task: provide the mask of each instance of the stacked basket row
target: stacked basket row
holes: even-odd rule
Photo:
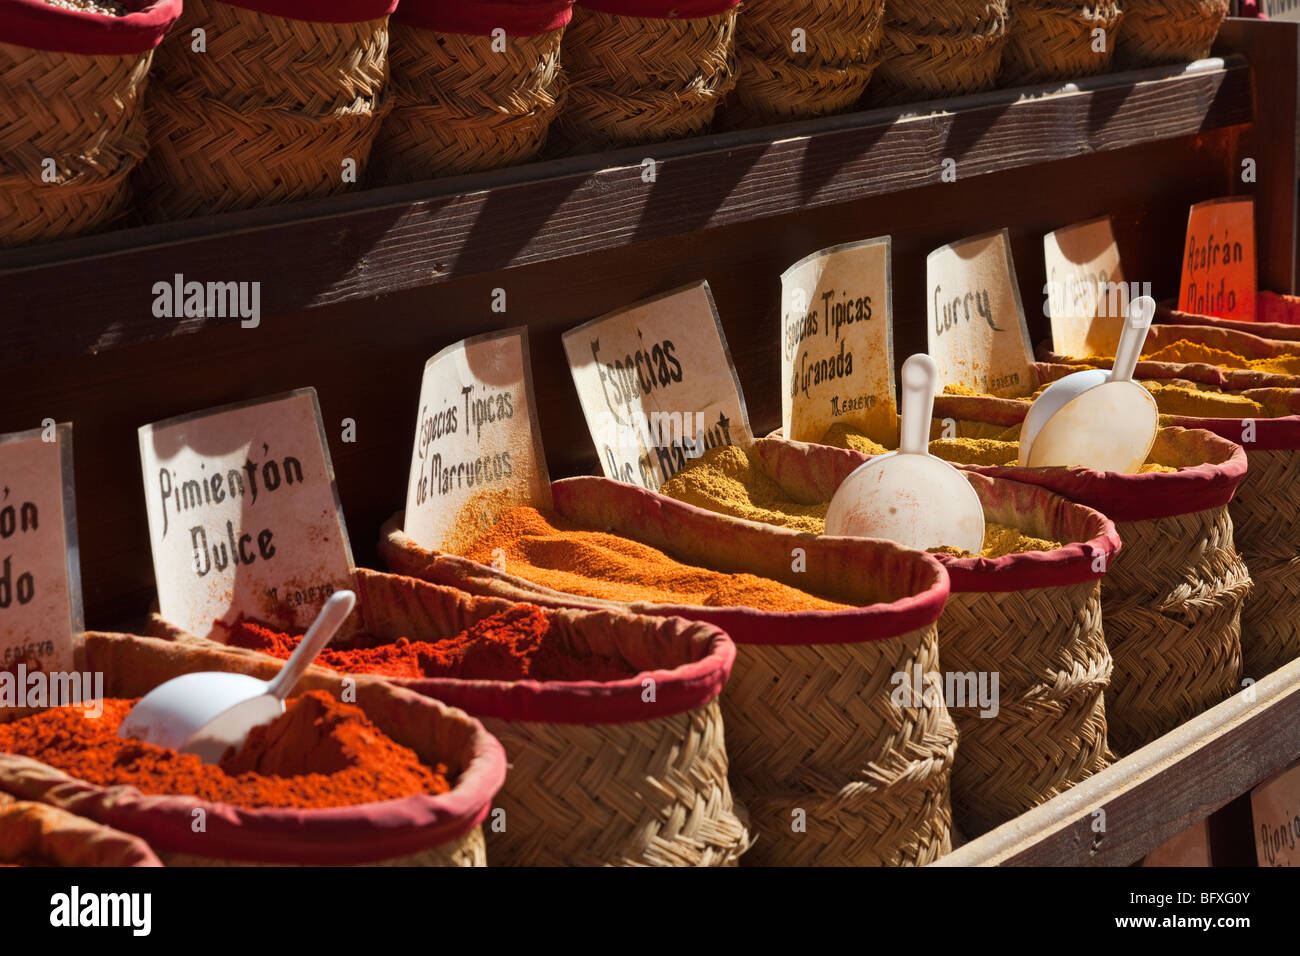
[[[141,214],[158,221],[338,193],[367,182],[402,182],[529,161],[543,149],[553,123],[557,150],[589,150],[654,142],[707,132],[726,98],[725,124],[733,126],[806,118],[845,110],[862,101],[885,102],[966,93],[995,86],[1000,69],[1009,83],[1063,78],[1106,70],[1114,51],[1129,64],[1185,60],[1207,54],[1228,0],[1021,0],[1012,7],[1006,0],[807,0],[796,7],[717,0],[532,0],[185,0],[134,0],[126,17],[114,18],[52,6],[41,0],[8,0],[0,9],[0,244],[9,245],[79,234],[101,228],[127,213],[134,170]]]

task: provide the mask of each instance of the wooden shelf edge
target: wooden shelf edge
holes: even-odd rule
[[[1253,685],[1046,803],[977,838],[931,865],[940,866],[1036,865],[1040,866],[1129,865],[1190,825],[1206,817],[1300,757],[1300,662],[1298,658]],[[1105,831],[1094,832],[1097,810],[1105,813]]]
[[[1247,123],[1253,118],[1250,69],[1244,57],[1092,77],[1072,84],[1015,89],[549,162],[457,178],[123,231],[0,253],[0,367],[84,354],[236,323],[238,316],[159,318],[153,314],[154,285],[178,274],[197,282],[260,281],[261,315],[271,316],[436,284],[444,281],[865,198],[938,183],[944,159],[953,159],[959,177],[969,177]],[[657,161],[654,182],[642,180],[642,159]]]

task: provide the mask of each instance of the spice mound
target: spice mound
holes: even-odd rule
[[[660,487],[661,494],[707,510],[723,511],[717,503],[725,503],[725,514],[762,523],[772,523],[810,533],[822,533],[827,504],[804,505],[792,500],[770,476],[739,447],[729,445],[712,448]]]
[[[562,636],[555,632],[545,612],[535,605],[521,604],[484,618],[458,635],[436,641],[382,638],[362,633],[346,639],[345,646],[325,648],[315,662],[336,671],[404,678],[440,677],[473,680],[612,681],[636,676],[637,670],[619,659],[595,654],[578,655],[567,648]],[[259,651],[281,658],[288,658],[301,640],[302,634],[282,633],[263,623],[242,619],[227,629],[227,644]]]
[[[103,700],[103,715],[96,719],[79,707],[56,708],[0,726],[0,751],[30,757],[86,781],[104,786],[128,785],[146,794],[182,795],[249,808],[320,808],[345,807],[424,794],[436,795],[450,791],[446,765],[424,766],[415,752],[387,738],[358,707],[337,701],[324,691],[313,691],[290,700],[283,716],[252,731],[242,749],[227,753],[219,764],[205,764],[197,756],[117,736],[117,729],[136,701],[112,698]]]
[[[954,464],[989,466],[1017,466],[1019,459],[1019,425],[1003,428],[982,423],[958,422],[959,426],[969,426],[975,429],[994,432],[998,437],[961,437],[932,439],[929,446],[930,453]],[[863,451],[859,444],[863,440],[855,436],[850,428],[838,434],[839,442],[826,441],[822,443]],[[1149,460],[1139,468],[1138,473],[1163,472],[1174,472],[1179,469]]]
[[[992,558],[1033,551],[1051,551],[1063,547],[1062,543],[1029,535],[1015,528],[990,522],[986,524],[983,546],[979,555],[950,546],[928,549],[933,553],[938,553],[961,558],[981,557]]]
[[[887,453],[890,449],[875,441],[853,426],[842,423],[836,423],[829,428],[819,441],[820,444],[851,449],[860,453],[873,456]]]
[[[114,0],[42,0],[45,4],[50,6],[79,12],[83,12],[113,17],[122,17],[127,15],[130,11],[121,3]]]
[[[1300,355],[1284,353],[1270,358],[1251,359],[1227,350],[1220,349],[1185,339],[1181,339],[1143,355],[1146,360],[1181,364],[1200,363],[1233,369],[1244,369],[1270,373],[1293,375],[1300,374]]]
[[[764,471],[760,458],[751,459],[742,449],[731,446],[712,449],[694,461],[661,487],[661,493],[675,498],[682,494],[690,494],[689,502],[703,508],[734,517],[754,520],[815,534],[823,534],[829,502],[810,505],[796,502]],[[1012,553],[1059,548],[1061,544],[1027,535],[1011,527],[986,522],[986,534],[982,556],[999,557]],[[963,556],[972,556],[951,548],[940,548],[940,552]]]
[[[840,610],[847,607],[753,574],[719,572],[678,562],[656,548],[613,534],[582,529],[574,524],[523,506],[504,513],[491,529],[465,550],[462,556],[486,565],[501,564],[493,559],[504,555],[504,571],[546,588],[577,595],[610,600],[715,607],[745,607],[773,611]]]

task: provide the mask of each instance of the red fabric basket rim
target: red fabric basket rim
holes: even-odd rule
[[[810,645],[871,642],[896,637],[938,622],[949,593],[949,579],[945,567],[930,554],[910,552],[933,568],[933,579],[925,589],[890,602],[842,610],[766,611],[743,607],[723,608],[638,602],[618,602],[555,591],[460,556],[423,550],[428,557],[453,568],[460,567],[530,593],[530,597],[510,598],[549,607],[619,610],[642,615],[674,617],[711,624],[721,629],[738,645],[752,644],[805,646]],[[396,512],[381,529],[381,548],[389,537],[403,537],[403,512]],[[715,517],[721,516],[669,499],[675,505]],[[871,636],[861,636],[865,629],[880,630]],[[889,541],[876,544],[905,550]]]
[[[482,36],[491,36],[493,29],[503,29],[507,36],[535,36],[561,29],[571,21],[573,0],[478,0],[472,4],[459,0],[402,0],[392,18],[396,22],[446,33]]]
[[[690,19],[714,16],[740,5],[743,0],[578,0],[578,6],[605,13],[629,17],[656,19]]]
[[[0,763],[25,760],[46,770],[41,780],[5,781],[15,796],[46,802],[142,838],[157,850],[244,861],[283,864],[341,865],[371,863],[410,855],[459,838],[483,822],[506,775],[506,755],[499,741],[474,718],[466,717],[476,725],[476,745],[470,761],[446,795],[420,795],[341,808],[309,809],[245,808],[184,795],[147,795],[130,786],[100,786],[70,775],[33,759],[0,753]],[[205,811],[206,832],[197,834],[192,831],[194,809]],[[393,686],[393,694],[417,696],[413,690]]]
[[[139,54],[155,48],[181,14],[183,0],[124,0],[124,4],[132,11],[125,16],[115,17],[52,6],[39,0],[3,0],[0,4],[0,41],[32,49],[88,55],[116,55]]]
[[[659,630],[685,626],[696,636],[707,638],[703,657],[677,665],[646,670],[629,677],[612,681],[469,680],[453,678],[379,678],[467,711],[474,716],[507,720],[575,724],[606,724],[629,723],[671,716],[705,706],[720,694],[730,675],[735,659],[735,644],[726,632],[712,624],[654,614]],[[450,593],[461,601],[492,608],[491,613],[522,603],[503,597],[475,595],[449,586],[419,580],[408,575],[398,575],[421,587]],[[600,628],[616,624],[627,614],[603,609],[571,608],[567,612],[581,615],[591,627]],[[376,571],[358,568],[358,583],[364,598],[366,575],[392,576]],[[643,701],[646,679],[654,680],[655,700]],[[565,613],[565,609],[539,605],[548,614]]]
[[[357,23],[379,19],[390,15],[397,9],[399,0],[209,0],[209,2],[222,3],[259,13],[310,22],[327,23]]]

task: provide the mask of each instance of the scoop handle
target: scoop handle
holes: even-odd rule
[[[1156,303],[1151,296],[1140,296],[1131,301],[1127,320],[1123,325],[1109,381],[1127,381],[1131,380],[1146,340],[1149,329],[1156,310]]]
[[[268,685],[266,693],[283,701],[306,670],[329,642],[355,605],[357,596],[350,590],[343,589],[334,592],[327,600],[305,635],[276,676]]]
[[[899,451],[906,454],[927,454],[938,372],[936,364],[928,354],[920,353],[911,356],[904,362],[901,372],[902,395],[901,402],[900,442]]]

